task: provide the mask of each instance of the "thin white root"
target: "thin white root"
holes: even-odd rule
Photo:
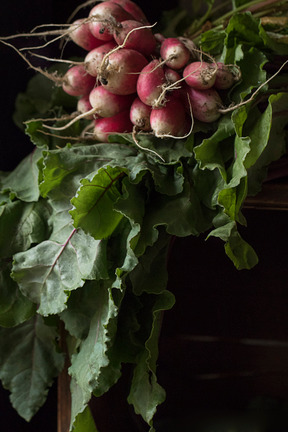
[[[252,101],[262,88],[279,74],[286,64],[288,64],[288,60],[286,60],[276,72],[256,89],[254,93],[252,94],[250,98],[235,105],[231,106],[230,107],[221,109],[221,107],[218,111],[222,114],[225,114],[229,112],[233,111],[238,108]]]
[[[64,115],[60,117],[44,118],[35,118],[27,120],[22,123],[26,124],[30,124],[29,123],[41,121],[41,122],[48,121],[61,121],[73,119],[78,115],[81,114],[77,111],[69,115]]]
[[[150,152],[156,155],[161,160],[165,163],[165,159],[155,151],[151,149],[141,146],[136,138],[136,134],[138,133],[138,129],[137,126],[135,126],[133,127],[132,136],[133,140],[136,146],[142,150],[148,152]]]
[[[28,50],[34,50],[44,48],[53,43],[63,38],[67,37],[71,33],[84,24],[91,21],[91,16],[89,19],[89,17],[85,19],[80,23],[76,25],[68,25],[64,24],[69,28],[66,30],[61,30],[63,31],[57,33],[56,30],[54,33],[53,31],[49,32],[35,33],[33,33],[33,36],[47,36],[55,34],[57,35],[58,33],[58,37],[52,39],[44,44],[39,46],[25,47],[24,47],[20,49],[21,51]]]
[[[31,32],[27,33],[21,33],[7,36],[1,37],[0,36],[0,40],[4,41],[5,40],[9,40],[21,37],[44,37],[57,35],[61,35],[66,31],[62,30],[55,30],[53,31],[49,31],[34,33]]]
[[[96,0],[87,0],[87,1],[77,6],[70,16],[69,17],[67,21],[69,24],[72,20],[80,10],[86,7],[96,3],[98,1]],[[103,1],[105,0],[101,0],[99,1]]]
[[[86,134],[91,130],[94,128],[94,123],[93,121],[85,127],[82,131],[81,133],[81,137],[84,137],[85,139]]]
[[[65,63],[71,65],[83,65],[86,63],[82,62],[74,61],[62,59],[60,58],[50,58],[43,55],[42,55],[35,53],[29,52],[29,54],[38,58],[40,58],[48,61],[55,62]]]
[[[86,140],[92,140],[92,138],[90,137],[84,137],[80,136],[76,137],[68,136],[57,135],[53,133],[50,133],[40,129],[39,129],[36,131],[47,136],[50,136],[61,139],[77,141],[85,139]]]
[[[31,68],[37,72],[40,73],[47,78],[54,82],[56,85],[61,86],[63,82],[63,78],[61,77],[59,77],[55,74],[53,74],[49,73],[42,69],[38,67],[33,66],[29,60],[27,59],[25,55],[20,52],[15,46],[5,41],[0,39],[0,42],[7,46],[8,46],[16,51],[20,56],[28,65]]]
[[[50,129],[59,131],[64,130],[68,128],[73,125],[73,124],[79,120],[87,117],[96,113],[96,109],[94,108],[92,108],[92,109],[86,112],[81,114],[74,118],[68,123],[65,125],[61,127],[54,127],[47,125],[43,124],[43,127]]]
[[[191,119],[191,126],[189,132],[182,136],[175,136],[171,134],[160,134],[154,133],[154,135],[158,138],[171,138],[179,140],[180,139],[184,139],[188,137],[192,132],[194,128],[194,117],[193,115],[191,103],[189,98],[187,95],[188,99],[189,107]]]

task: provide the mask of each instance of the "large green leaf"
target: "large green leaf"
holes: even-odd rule
[[[97,395],[101,395],[105,392],[117,381],[120,376],[120,369],[121,365],[118,358],[114,363],[109,360],[109,349],[113,343],[113,341],[117,327],[118,304],[115,303],[111,288],[111,281],[102,282],[91,284],[93,300],[94,298],[94,312],[90,324],[89,332],[86,339],[82,341],[77,353],[73,354],[71,360],[71,365],[69,372],[72,378],[71,384],[72,394],[72,402],[71,427],[72,427],[78,415],[84,411],[91,397],[93,392]]]
[[[47,220],[50,215],[49,207],[45,201],[41,201],[30,203],[26,203],[18,200],[7,204],[0,207],[0,236],[1,240],[0,245],[0,257],[11,257],[14,253],[28,249],[33,243],[39,243],[45,240],[49,237],[49,228],[47,224]]]
[[[0,262],[0,326],[5,327],[13,327],[31,318],[36,312],[36,305],[31,302],[28,298],[23,295],[19,289],[17,284],[10,276],[11,266],[5,262]]]
[[[98,430],[96,426],[90,409],[88,405],[83,412],[78,415],[75,421],[73,428],[73,432],[97,432]]]
[[[76,195],[71,201],[74,207],[70,212],[74,221],[74,226],[82,228],[85,232],[90,233],[96,239],[100,239],[105,238],[112,234],[122,218],[122,215],[114,210],[114,205],[121,196],[121,190],[120,181],[127,174],[120,168],[112,168],[108,166],[99,170],[92,180],[84,179],[81,182],[81,186]]]
[[[128,402],[133,405],[136,413],[141,415],[151,428],[150,430],[153,431],[153,419],[158,405],[164,402],[166,395],[164,390],[157,381],[156,372],[158,353],[158,340],[161,327],[162,315],[163,311],[171,308],[174,303],[174,296],[166,290],[154,297],[154,302],[151,306],[151,300],[148,301],[149,307],[149,313],[152,314],[152,320],[148,318],[148,322],[151,321],[151,325],[148,337],[145,344],[145,348],[141,352],[136,360],[136,364],[134,371],[130,392],[128,398]]]
[[[38,312],[43,315],[56,314],[62,312],[66,307],[66,302],[69,292],[83,286],[85,279],[97,278],[98,271],[104,266],[98,261],[102,259],[99,247],[100,241],[96,241],[92,237],[80,230],[73,229],[69,236],[63,244],[48,240],[24,252],[17,253],[14,257],[12,276],[19,286],[23,294],[25,295],[32,301],[39,304]]]
[[[12,405],[25,420],[29,421],[38,410],[45,402],[49,388],[52,384],[54,379],[62,369],[64,364],[64,359],[62,354],[58,352],[56,344],[57,335],[55,328],[45,325],[42,317],[38,315],[30,320],[16,327],[8,329],[0,328],[0,377],[5,388],[9,389],[11,393],[10,397]]]
[[[38,178],[39,172],[37,164],[38,160],[40,159],[42,154],[41,150],[35,149],[30,155],[26,156],[14,170],[6,177],[2,183],[2,191],[9,191],[11,195],[15,196],[23,201],[30,202],[36,201],[39,199],[39,195]]]

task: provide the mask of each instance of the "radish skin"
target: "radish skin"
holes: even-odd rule
[[[104,43],[100,40],[95,38],[92,34],[90,30],[89,23],[85,21],[84,17],[83,19],[79,19],[75,21],[74,22],[71,26],[69,30],[69,35],[72,41],[77,45],[88,51],[98,47]]]
[[[83,96],[90,93],[96,82],[95,78],[88,74],[83,65],[78,65],[70,68],[66,73],[63,78],[63,82],[62,87],[64,91],[68,94],[72,96]]]
[[[217,66],[216,77],[214,85],[214,87],[220,90],[225,90],[231,88],[234,84],[234,83],[240,79],[241,75],[240,70],[234,65],[226,65],[220,62],[217,62]]]
[[[137,126],[140,129],[144,131],[151,131],[150,118],[152,108],[141,101],[139,97],[136,97],[133,102],[130,109],[130,119],[133,125]]]
[[[207,123],[213,122],[218,120],[221,115],[219,109],[222,105],[222,101],[218,92],[213,88],[205,90],[200,90],[192,88],[187,86],[186,90],[191,104],[192,112],[193,117],[198,120]]]
[[[154,133],[157,137],[168,136],[181,137],[186,135],[189,130],[189,126],[187,122],[187,114],[183,105],[179,99],[174,98],[166,102],[166,106],[159,108],[153,108],[150,117],[150,121],[151,127]]]
[[[148,63],[142,70],[139,76],[137,84],[137,93],[141,101],[147,105],[151,106],[155,105],[162,92],[163,86],[166,82],[165,74],[163,68],[160,64],[159,60],[155,59]]]
[[[116,44],[114,41],[109,41],[111,42],[104,43],[100,46],[90,51],[86,56],[84,60],[85,69],[86,69],[88,73],[92,76],[97,77],[100,66],[104,56],[108,53],[114,48],[115,48]]]
[[[161,57],[165,62],[166,66],[176,70],[182,69],[189,61],[190,57],[190,53],[188,49],[179,39],[175,38],[167,38],[161,43],[160,52]]]
[[[191,87],[202,90],[210,88],[214,85],[216,78],[216,68],[213,64],[201,61],[195,61],[186,66],[183,72],[183,76],[187,84]]]
[[[89,16],[90,20],[89,27],[91,32],[96,38],[106,42],[113,40],[113,34],[115,27],[125,20],[132,18],[130,14],[126,11],[118,4],[111,1],[104,1],[106,2],[99,3],[90,10]]]
[[[137,4],[132,1],[128,0],[113,0],[113,2],[120,5],[127,12],[136,20],[141,22],[143,24],[148,24],[148,21],[143,11]]]
[[[127,35],[130,34],[125,42],[125,48],[134,49],[146,56],[149,56],[155,53],[156,45],[156,40],[150,28],[143,28],[143,24],[141,22],[134,20],[126,20],[121,22],[121,26],[115,29],[114,34],[114,38],[118,45],[122,45]],[[133,30],[137,28],[139,30]]]
[[[102,118],[96,119],[94,125],[94,134],[95,138],[101,142],[108,142],[109,135],[116,133],[127,133],[132,132],[133,126],[130,120],[129,109],[119,113],[112,117]]]
[[[95,113],[101,117],[111,117],[115,115],[124,110],[129,109],[133,100],[135,96],[133,95],[119,95],[111,93],[107,89],[102,86],[98,86],[93,89],[90,93],[89,98],[90,105],[95,109]]]
[[[122,48],[111,53],[106,60],[98,75],[101,83],[106,89],[115,94],[124,95],[131,94],[136,92],[138,78],[141,71],[148,62],[144,56],[136,50]]]
[[[85,95],[80,98],[77,103],[77,111],[80,113],[85,113],[91,110],[92,108],[92,107],[89,100],[89,95]],[[90,115],[85,118],[89,119],[93,119],[93,115]]]

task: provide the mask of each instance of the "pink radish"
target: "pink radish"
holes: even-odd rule
[[[89,98],[91,106],[95,109],[95,113],[102,117],[111,117],[115,115],[124,110],[130,108],[132,102],[135,96],[133,95],[119,95],[111,93],[107,89],[102,86],[95,87],[90,93]]]
[[[133,102],[130,109],[130,119],[132,123],[140,129],[144,131],[148,131],[151,130],[150,120],[150,116],[152,108],[149,106],[143,103],[139,98],[140,97],[136,97]]]
[[[62,87],[65,92],[70,95],[75,96],[82,96],[88,94],[96,84],[95,78],[88,74],[83,65],[78,65],[70,68],[66,73],[63,78],[63,82]]]
[[[167,102],[165,106],[160,108],[153,108],[151,112],[150,118],[150,122],[152,130],[157,137],[168,136],[181,137],[185,135],[189,132],[189,126],[187,114],[183,105],[179,99],[173,98]]]
[[[132,123],[131,123],[129,114],[129,110],[124,110],[112,117],[102,118],[96,119],[94,125],[94,134],[95,138],[101,142],[108,142],[109,135],[116,133],[123,133],[127,132],[128,133],[132,131],[133,127]]]
[[[182,76],[181,78],[180,74],[175,70],[164,66],[163,70],[164,70],[165,75],[167,83],[169,84],[176,83],[176,82],[181,80]]]
[[[186,66],[183,72],[183,77],[185,78],[185,82],[190,86],[196,89],[206,89],[210,88],[214,85],[216,77],[216,68],[214,64],[209,63],[201,61],[196,61],[191,63]]]
[[[100,46],[90,51],[86,56],[84,60],[84,64],[86,69],[89,74],[95,77],[97,77],[98,71],[100,67],[103,57],[113,49],[116,45],[117,44],[113,41],[109,41],[111,42],[104,43]]]
[[[155,59],[148,63],[142,70],[139,76],[137,84],[137,93],[142,102],[150,106],[154,106],[157,102],[163,90],[163,86],[166,82],[165,74],[159,60]]]
[[[222,63],[218,62],[217,65],[216,77],[214,85],[214,87],[218,89],[225,90],[231,88],[234,84],[234,83],[240,79],[241,75],[240,69],[238,69],[236,65],[226,65]]]
[[[124,10],[121,6],[111,1],[104,1],[106,2],[99,3],[90,10],[89,16],[90,20],[89,27],[91,32],[96,38],[104,41],[108,41],[113,40],[113,33],[116,26],[123,21],[132,18],[130,14]]]
[[[166,38],[162,43],[160,49],[160,54],[166,65],[171,68],[178,70],[183,68],[188,62],[190,58],[190,53],[188,49],[179,39],[175,38]]]
[[[77,103],[77,111],[82,114],[87,112],[91,110],[92,108],[92,107],[89,100],[89,95],[85,95],[80,98]],[[88,119],[93,119],[93,115],[92,115],[85,117]]]
[[[71,39],[72,39],[74,43],[86,50],[89,51],[103,44],[103,41],[100,40],[95,38],[92,34],[90,30],[89,23],[85,21],[84,17],[83,19],[79,19],[74,22],[71,26],[69,30],[69,35]]]
[[[137,4],[132,1],[128,0],[113,0],[114,3],[121,5],[124,10],[130,14],[133,18],[134,19],[141,22],[142,23],[147,24],[148,22],[147,18],[142,10]]]
[[[118,45],[122,45],[126,37],[125,46],[123,47],[137,50],[146,56],[149,56],[155,53],[156,45],[156,40],[152,32],[151,28],[143,28],[143,24],[141,22],[134,20],[126,20],[121,22],[121,25],[115,29],[114,34],[114,38]],[[130,35],[127,37],[128,33]]]
[[[208,123],[215,121],[220,117],[219,109],[222,105],[221,99],[217,91],[213,88],[205,90],[200,90],[192,88],[187,86],[186,90],[191,104],[192,114],[194,118],[198,120],[203,122]]]
[[[103,58],[101,67],[98,76],[102,85],[111,92],[116,94],[123,95],[131,94],[136,92],[137,82],[140,72],[147,63],[146,59],[142,54],[135,50],[122,48],[115,51]]]

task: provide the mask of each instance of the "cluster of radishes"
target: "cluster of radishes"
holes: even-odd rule
[[[107,141],[109,134],[137,131],[151,132],[158,137],[184,137],[190,132],[194,118],[204,122],[213,122],[219,118],[222,102],[218,90],[229,89],[239,77],[238,72],[227,66],[216,62],[208,56],[204,62],[203,56],[193,43],[183,38],[164,38],[161,34],[153,34],[153,27],[149,24],[145,15],[138,5],[130,0],[108,0],[97,4],[91,10],[88,17],[76,20],[70,27],[68,33],[73,41],[88,52],[82,64],[76,64],[69,69],[63,79],[62,86],[65,92],[78,98],[78,118],[86,117],[93,121],[93,135],[100,141]]]

